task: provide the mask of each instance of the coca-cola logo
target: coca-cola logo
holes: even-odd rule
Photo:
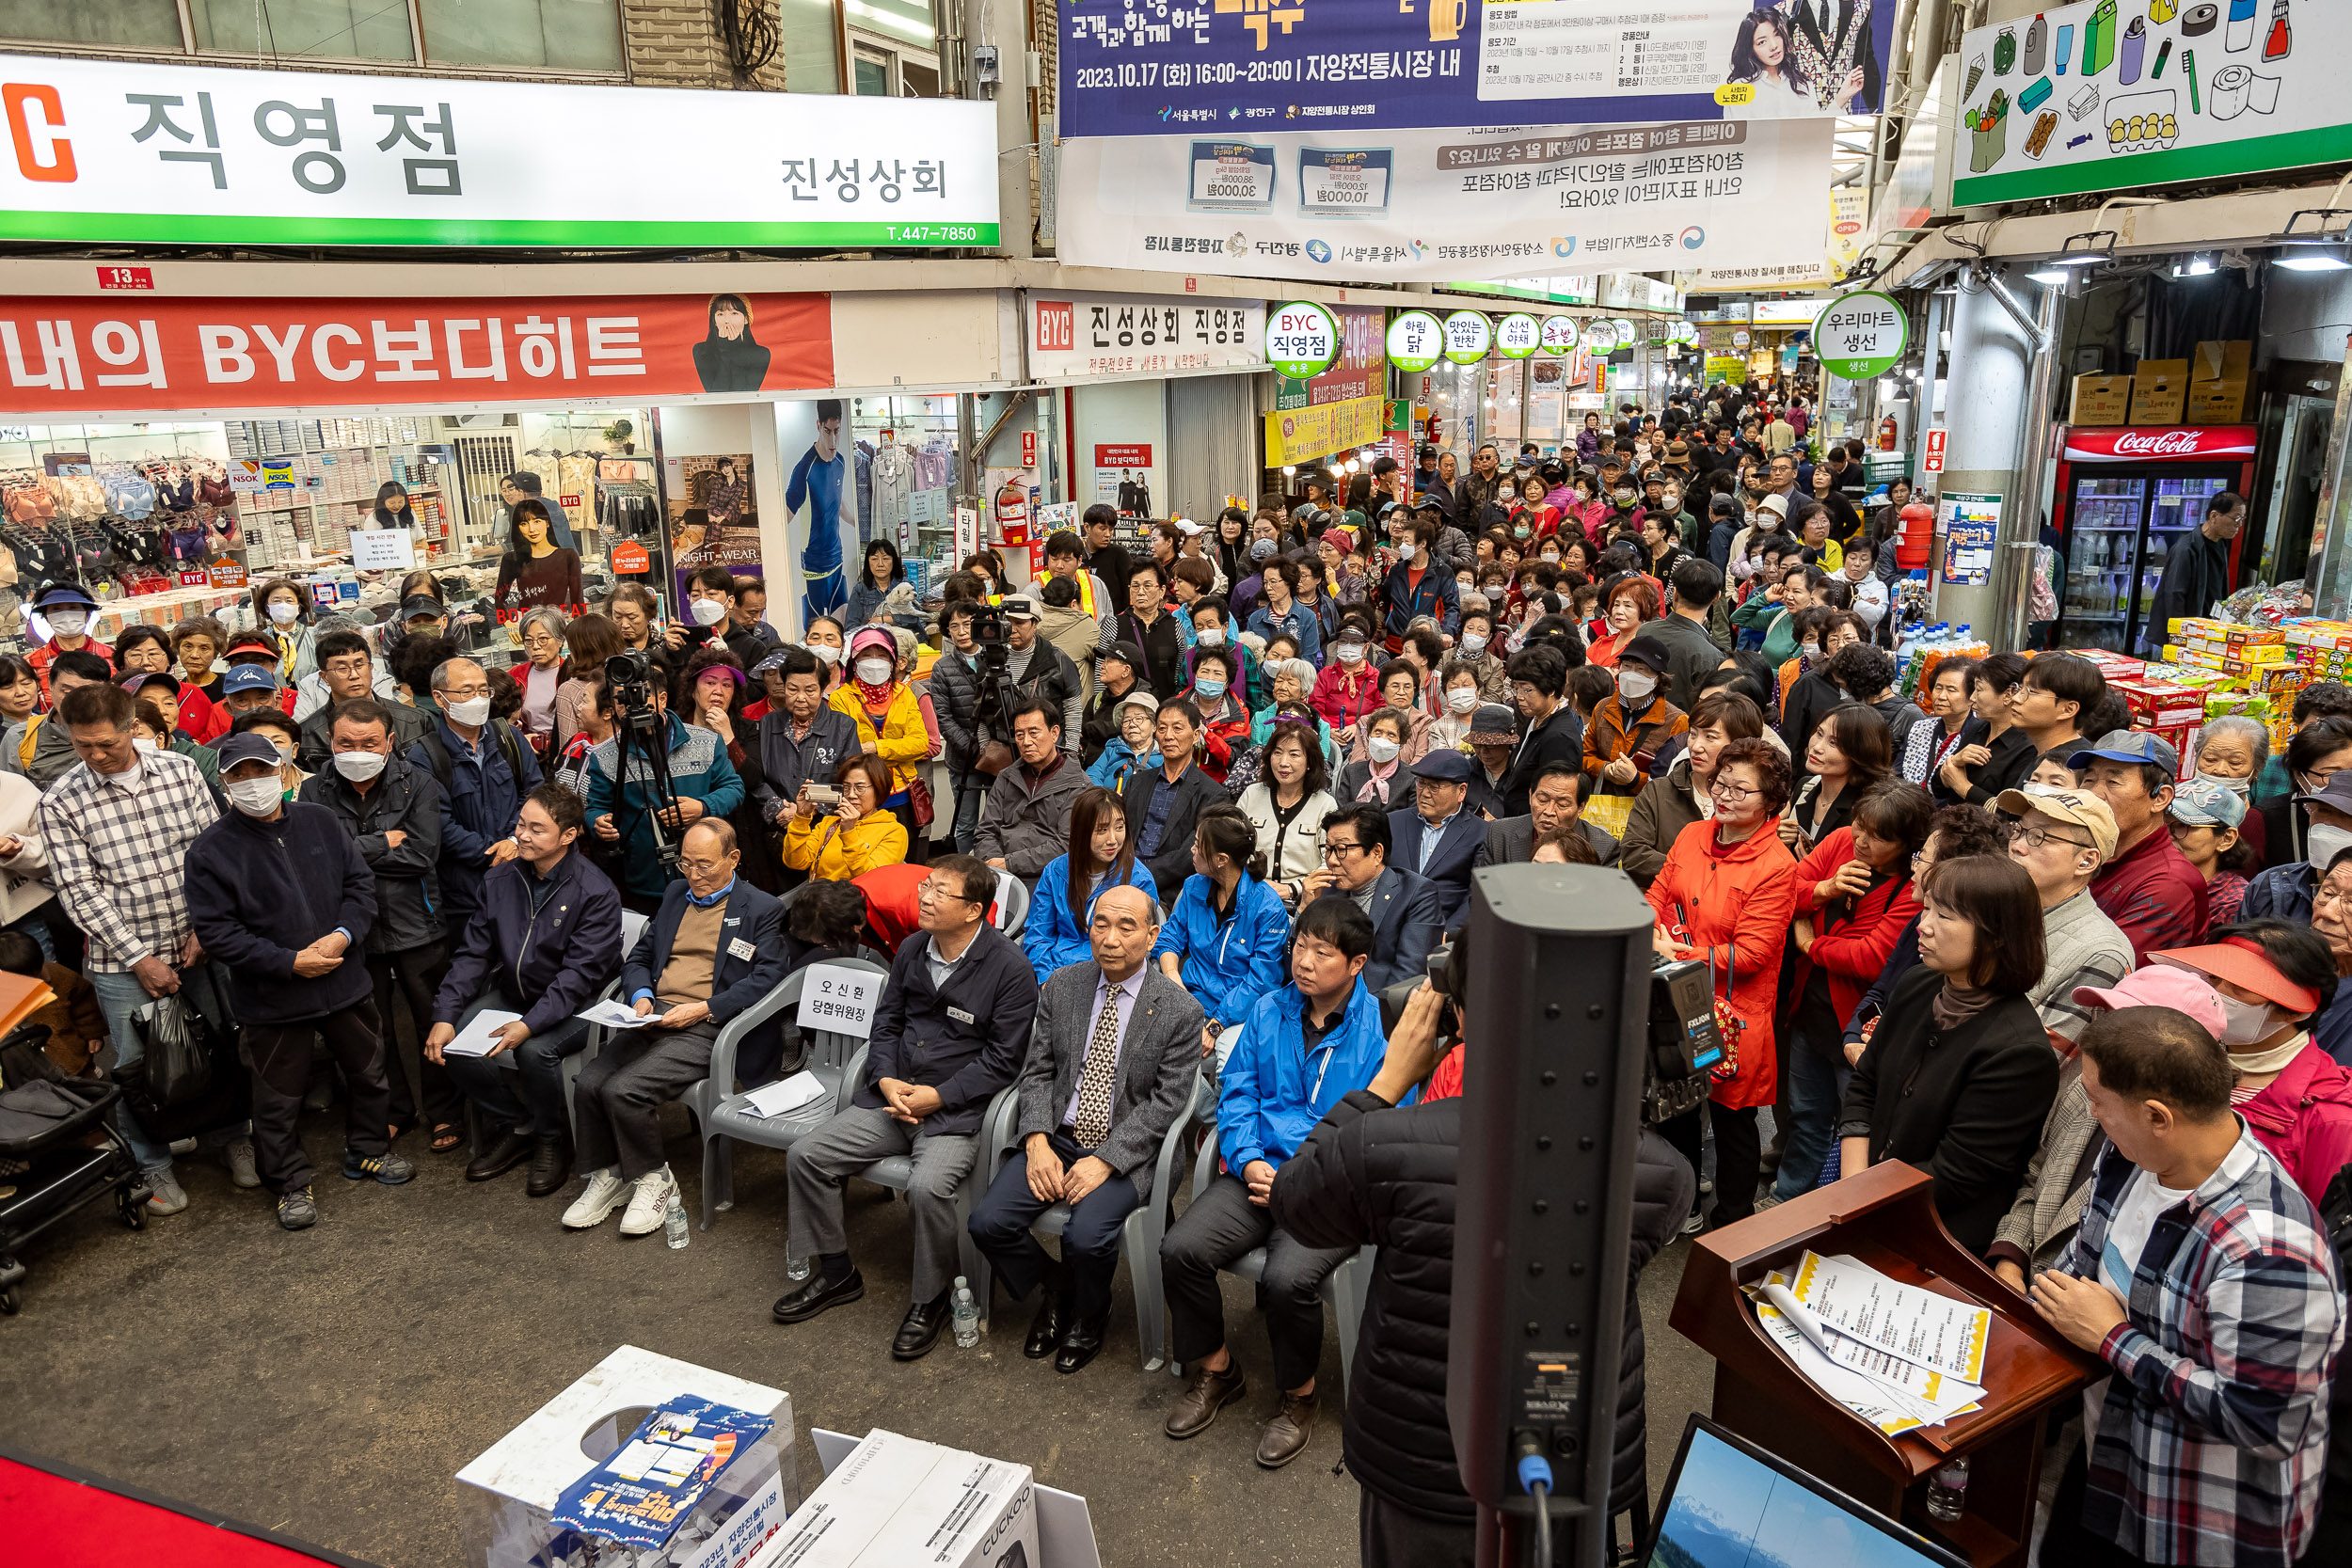
[[[2161,461],[2249,455],[2256,448],[2255,433],[2249,426],[2197,427],[2074,429],[2067,434],[2067,455],[2074,459]]]
[[[2132,432],[2121,434],[2114,438],[2113,449],[2119,455],[2148,456],[2184,455],[2197,452],[2201,448],[2201,433],[2194,430],[2170,430],[2153,434]]]

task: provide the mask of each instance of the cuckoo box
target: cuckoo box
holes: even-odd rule
[[[2074,377],[2069,422],[2080,426],[2120,426],[2129,422],[2134,378],[2130,376],[2114,376],[2089,374]]]
[[[762,1549],[752,1568],[1034,1568],[1040,1562],[1034,1481],[1030,1468],[877,1430],[870,1432],[794,1513],[784,1530]]]

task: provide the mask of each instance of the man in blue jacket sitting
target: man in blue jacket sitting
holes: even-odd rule
[[[466,1167],[469,1181],[491,1180],[529,1155],[528,1196],[548,1196],[568,1180],[571,1155],[562,1063],[586,1047],[589,1024],[576,1016],[621,967],[623,921],[619,896],[610,880],[575,847],[584,829],[583,804],[568,787],[551,783],[535,789],[523,804],[514,832],[520,852],[515,861],[494,868],[483,885],[483,909],[468,927],[436,997],[425,1054],[445,1065],[456,1085],[501,1132],[491,1146]],[[443,1049],[485,1008],[521,1015],[498,1030],[488,1054],[444,1056]]]
[[[1170,1438],[1189,1438],[1207,1429],[1222,1407],[1246,1392],[1245,1379],[1228,1346],[1217,1271],[1258,1246],[1268,1254],[1260,1286],[1280,1392],[1279,1408],[1262,1431],[1255,1459],[1264,1468],[1279,1468],[1304,1452],[1318,1411],[1316,1382],[1323,1342],[1322,1283],[1356,1250],[1305,1248],[1275,1225],[1268,1205],[1276,1172],[1303,1144],[1323,1115],[1349,1092],[1368,1085],[1387,1053],[1378,999],[1359,982],[1375,943],[1372,921],[1350,898],[1320,898],[1302,912],[1292,949],[1292,983],[1260,998],[1221,1071],[1216,1133],[1222,1167],[1168,1233],[1160,1248],[1176,1360],[1187,1370],[1187,1385],[1164,1426]]]

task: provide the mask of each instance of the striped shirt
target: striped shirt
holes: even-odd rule
[[[69,917],[89,937],[87,968],[93,973],[121,973],[151,955],[173,963],[192,928],[184,889],[184,856],[191,843],[220,816],[197,764],[175,752],[142,753],[136,784],[129,789],[78,763],[43,797],[36,816],[56,887]]]

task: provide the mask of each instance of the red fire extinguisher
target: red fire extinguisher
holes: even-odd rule
[[[1878,435],[1878,451],[1892,451],[1898,450],[1899,429],[1897,420],[1890,415],[1883,418],[1880,423]]]

